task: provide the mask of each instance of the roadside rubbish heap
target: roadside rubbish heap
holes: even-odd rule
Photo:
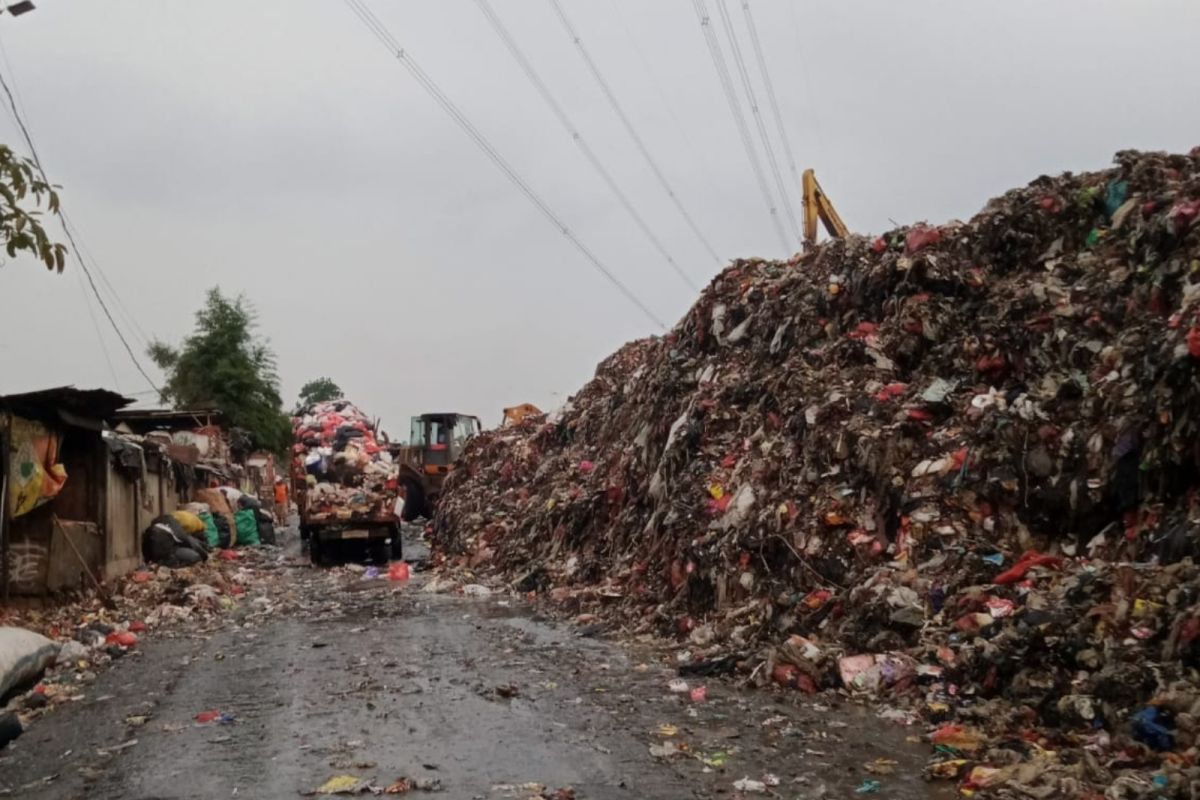
[[[208,559],[213,552],[232,547],[251,547],[277,544],[273,512],[263,508],[258,498],[232,487],[196,490],[197,501],[188,503],[182,508],[154,519],[142,534],[142,557],[147,563],[179,568],[195,565]]]
[[[435,541],[454,564],[507,577],[514,585],[639,631],[678,637],[681,671],[702,675],[730,671],[804,692],[836,689],[877,699],[886,718],[927,723],[936,752],[929,773],[959,780],[964,788],[1017,796],[1183,797],[1200,778],[1200,569],[1195,565],[1200,518],[1200,153],[1179,155],[1125,151],[1108,171],[1038,179],[991,201],[969,222],[903,227],[873,239],[853,235],[786,262],[740,259],[716,277],[683,319],[664,337],[630,343],[599,365],[595,377],[554,416],[534,418],[475,438],[447,482],[434,527]]]
[[[314,404],[293,419],[294,445],[293,452],[307,480],[307,519],[351,519],[390,512],[396,498],[398,470],[390,452],[379,444],[371,420],[353,404],[344,399]]]
[[[146,566],[102,588],[85,592],[71,601],[46,608],[0,608],[0,749],[41,717],[62,705],[84,700],[103,668],[137,650],[147,636],[196,636],[214,631],[225,617],[232,616],[242,628],[252,627],[281,611],[296,607],[299,599],[291,582],[285,579],[285,556],[279,551],[220,551],[218,558],[178,568]]]

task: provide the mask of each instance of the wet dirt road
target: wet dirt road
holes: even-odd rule
[[[571,786],[578,798],[737,797],[736,780],[765,781],[768,795],[787,798],[852,797],[865,780],[879,780],[879,798],[928,798],[935,791],[920,778],[926,748],[910,740],[917,731],[881,721],[866,710],[825,697],[740,689],[709,679],[703,704],[669,691],[669,652],[578,637],[571,626],[541,620],[517,602],[502,598],[467,598],[423,593],[419,578],[402,586],[298,565],[288,570],[288,583],[303,600],[297,609],[252,627],[239,627],[236,616],[210,637],[149,640],[89,686],[86,698],[44,718],[0,756],[0,792],[29,798],[291,798],[312,793],[334,776],[348,775],[380,790],[401,779],[439,781],[442,798],[525,798]],[[197,724],[196,714],[211,709],[232,715],[229,723]],[[891,774],[872,775],[863,766],[880,758],[897,761]]]

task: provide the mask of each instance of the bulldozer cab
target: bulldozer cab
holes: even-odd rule
[[[473,416],[453,413],[422,414],[411,419],[409,446],[420,453],[422,471],[429,475],[444,474],[459,456],[469,439],[481,431],[480,419]]]
[[[409,443],[393,447],[393,456],[399,462],[399,485],[404,501],[403,519],[408,522],[422,516],[431,517],[443,484],[453,464],[461,454],[470,438],[481,432],[482,426],[478,417],[455,413],[429,413],[411,418]]]

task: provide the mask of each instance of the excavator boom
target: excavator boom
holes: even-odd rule
[[[805,249],[809,250],[815,246],[817,238],[817,230],[818,220],[822,223],[829,235],[834,238],[843,238],[849,234],[849,230],[836,211],[828,197],[821,188],[812,169],[806,169],[802,176],[804,244]]]

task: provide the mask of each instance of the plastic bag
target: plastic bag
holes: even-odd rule
[[[171,513],[171,516],[181,525],[185,532],[193,535],[197,535],[204,532],[206,527],[204,523],[198,515],[185,510],[178,510]]]
[[[14,627],[0,627],[0,699],[5,698],[12,690],[36,680],[38,676],[56,660],[59,649],[59,645],[49,639],[34,632]]]
[[[216,522],[216,518],[210,513],[203,513],[198,515],[204,526],[205,539],[210,547],[215,549],[221,546],[219,531]]]
[[[262,543],[259,536],[257,515],[253,509],[244,509],[234,513],[236,532],[236,546],[258,546]]]

